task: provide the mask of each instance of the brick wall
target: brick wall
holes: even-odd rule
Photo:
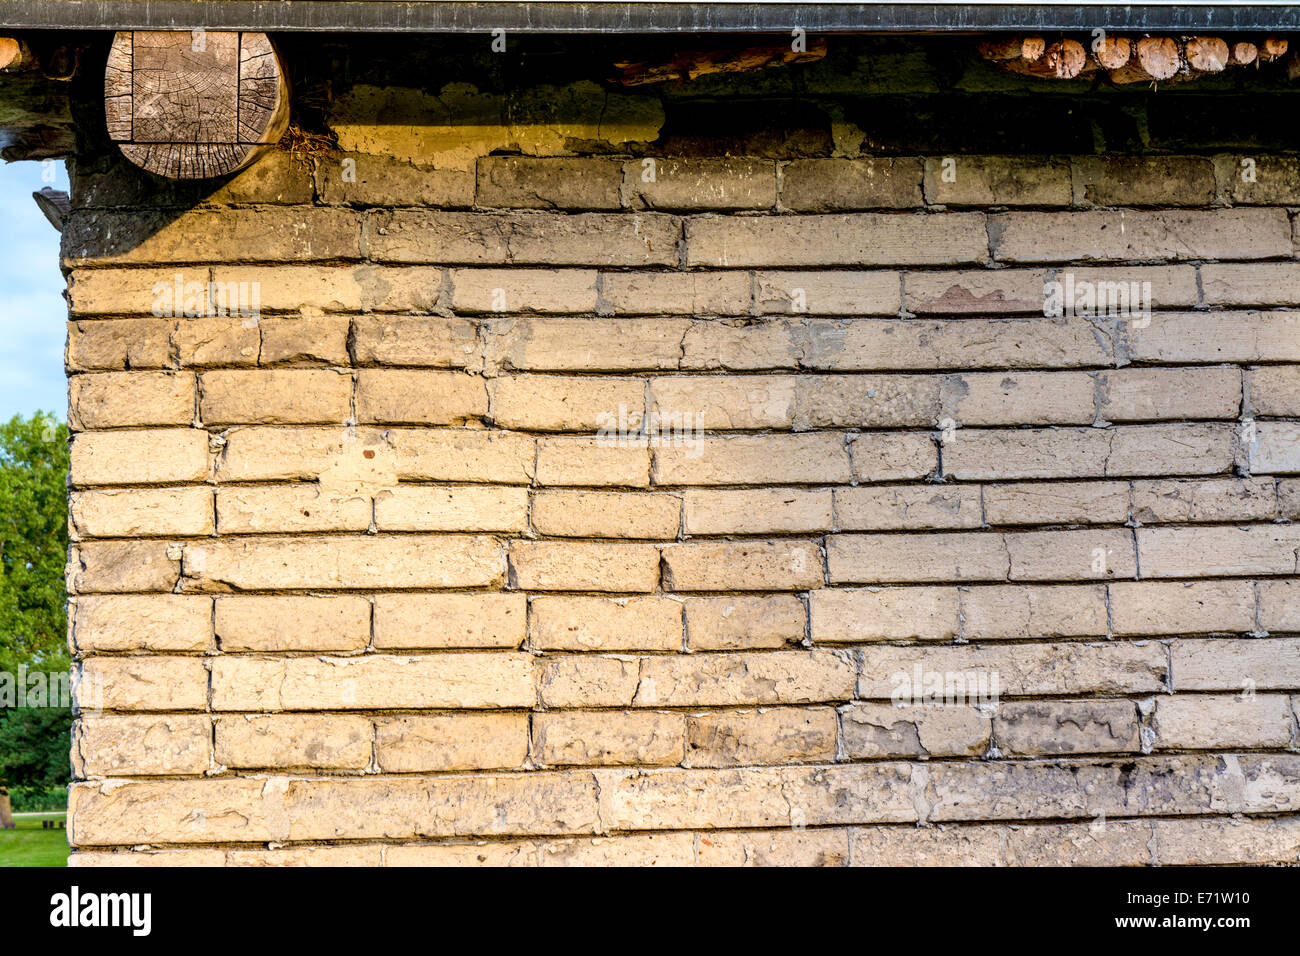
[[[1255,182],[1242,182],[1239,155],[738,158],[701,155],[477,156],[434,170],[376,152],[270,157],[219,189],[191,197],[138,181],[119,163],[81,169],[63,242],[71,311],[67,352],[72,427],[71,635],[84,711],[75,728],[70,835],[78,864],[807,863],[1170,864],[1296,861],[1300,846],[1300,315],[1300,269],[1290,208],[1300,204],[1296,160],[1254,152]],[[1044,284],[1137,283],[1150,314],[1044,316]],[[247,284],[257,314],[214,315]],[[668,430],[637,436],[646,417]]]

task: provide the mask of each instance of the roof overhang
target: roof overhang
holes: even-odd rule
[[[822,33],[898,33],[1078,30],[1098,28],[1184,33],[1300,30],[1300,4],[1281,2],[1224,3],[1187,0],[1119,4],[1080,0],[1069,2],[858,3],[839,0],[799,2],[648,0],[379,0],[31,0],[0,0],[0,29],[60,30],[182,29],[351,32],[478,33],[501,29],[518,33],[599,34],[788,32],[796,28]]]

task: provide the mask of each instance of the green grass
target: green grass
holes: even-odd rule
[[[57,867],[66,866],[69,852],[66,829],[42,829],[41,820],[63,820],[66,816],[61,812],[30,815],[15,815],[16,830],[0,830],[0,867]]]

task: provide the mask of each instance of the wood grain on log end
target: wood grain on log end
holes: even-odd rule
[[[289,122],[289,93],[280,61],[267,36],[261,33],[179,32],[134,31],[115,34],[105,73],[105,110],[108,132],[129,161],[155,174],[176,179],[205,179],[229,174],[252,163],[281,138]]]

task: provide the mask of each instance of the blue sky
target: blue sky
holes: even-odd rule
[[[38,410],[53,411],[62,421],[66,416],[66,385],[63,364],[63,350],[66,332],[66,306],[61,294],[65,285],[58,264],[59,235],[39,211],[30,194],[45,186],[68,191],[68,176],[60,160],[48,168],[55,176],[55,182],[42,181],[47,169],[39,162],[0,163],[0,420],[6,421],[16,413],[30,414]]]

